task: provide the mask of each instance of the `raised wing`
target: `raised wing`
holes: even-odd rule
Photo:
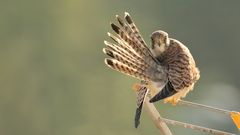
[[[115,43],[111,43],[106,41],[103,43],[105,43],[107,47],[103,49],[104,53],[111,57],[112,57],[112,59],[106,58],[105,62],[109,67],[113,69],[131,76],[141,80],[151,81],[154,80],[161,80],[163,76],[163,71],[157,60],[153,57],[151,52],[140,34],[138,29],[132,19],[128,13],[125,13],[125,16],[123,21],[119,16],[115,16],[120,26],[115,25],[117,24],[111,23],[111,25],[112,29],[116,32],[117,36],[112,35],[114,34],[108,33],[108,36],[112,38]]]

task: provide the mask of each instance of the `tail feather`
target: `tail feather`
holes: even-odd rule
[[[140,51],[139,48],[137,48],[136,44],[131,44],[127,43],[116,37],[110,33],[108,33],[108,36],[118,43],[118,47],[114,47],[117,48],[120,50],[124,50],[124,53],[127,55],[132,56],[130,57],[136,61],[140,61],[140,62],[145,64],[146,65],[152,66],[156,66],[156,63],[152,61],[153,62],[149,61],[148,57],[145,56],[141,53],[138,52]],[[106,45],[108,46],[112,46],[114,45],[110,43],[109,45],[109,42],[105,42]],[[129,45],[133,45],[132,47]],[[123,48],[121,49],[118,48]]]
[[[109,66],[111,68],[118,71],[126,74],[135,78],[142,80],[146,80],[150,81],[151,80],[150,77],[146,75],[147,74],[143,72],[146,72],[140,69],[135,69],[124,64],[114,59],[110,59],[106,58],[105,60],[105,64]]]
[[[127,48],[123,46],[121,47],[118,46],[120,45],[116,45],[112,43],[105,41],[104,42],[107,47],[107,48],[111,49],[111,50],[116,52],[120,54],[123,54],[130,58],[136,60],[134,59],[138,60],[139,59],[140,61],[141,57],[135,56],[135,54],[131,54],[133,53]]]
[[[135,38],[140,42],[142,47],[147,49],[145,50],[150,53],[149,54],[153,57],[151,54],[151,52],[148,47],[146,43],[142,37],[139,31],[139,30],[131,17],[129,13],[125,12],[125,17],[124,17],[127,22],[129,27],[132,31],[132,34],[133,32]],[[154,60],[157,62],[155,59]]]
[[[135,116],[134,123],[135,128],[139,128],[138,127],[140,124],[140,119],[142,111],[143,103],[142,101],[140,105],[140,106],[136,108]]]
[[[116,51],[110,50],[112,49],[104,48],[103,51],[104,53],[113,58],[124,64],[125,64],[135,69],[140,69],[144,70],[149,67],[147,66],[149,65],[144,65],[144,63],[141,63],[130,58],[124,54],[122,54]]]
[[[136,37],[136,32],[135,34],[134,30],[132,30],[130,26],[123,20],[117,15],[116,18],[118,22],[121,26],[124,32],[127,33],[128,36],[132,38],[132,39],[138,43],[142,43],[140,42],[142,41],[138,42],[138,39],[134,38]]]
[[[143,86],[144,87],[140,87],[137,93],[137,106],[135,114],[135,128],[136,128],[138,127],[140,123],[140,119],[143,105],[143,103],[147,95],[148,90],[147,88]],[[145,82],[140,82],[143,83]]]
[[[130,53],[134,55],[138,55],[136,56],[141,57],[141,55],[140,55],[127,43],[121,39],[117,38],[117,37],[110,33],[107,33],[110,38],[116,42],[119,46],[120,47],[127,51],[129,52],[127,53]]]
[[[145,62],[145,60],[141,57],[135,54],[132,50],[133,49],[130,49],[123,45],[122,44],[116,45],[112,43],[105,41],[104,43],[106,44],[107,48],[108,48],[114,52],[118,52],[117,53],[122,55],[123,57],[127,57],[127,58],[132,60],[134,64],[135,63],[142,63],[142,66],[150,66],[149,64]]]
[[[143,103],[147,95],[148,89],[148,88],[144,86],[140,86],[142,87],[139,87],[137,94],[137,107],[140,107],[142,101]],[[145,81],[143,84],[142,82],[144,81],[141,81],[141,84],[146,85]]]
[[[146,43],[142,37],[137,27],[134,22],[129,13],[125,12],[125,21],[121,19],[117,14],[116,17],[116,18],[118,22],[121,26],[122,27],[122,31],[126,33],[131,39],[137,43],[141,50],[145,52],[145,55],[147,55],[151,57],[153,61],[155,61],[157,64],[158,62],[153,56]]]
[[[138,42],[139,40],[139,42],[144,44],[145,47],[147,47],[146,43],[145,42],[140,34],[139,30],[138,29],[131,18],[129,14],[130,13],[125,12],[125,18],[124,16],[125,21],[121,19],[117,14],[116,17],[116,18],[118,22],[126,33],[132,38],[134,38],[134,40]],[[124,22],[126,21],[127,23]]]
[[[120,28],[113,23],[111,23],[112,28],[117,34],[122,41],[123,42],[127,45],[129,45],[135,52],[141,56],[146,56],[144,55],[148,56],[148,55],[144,50],[144,49],[140,47],[136,41],[131,38],[130,38],[128,34],[124,32],[124,30]]]

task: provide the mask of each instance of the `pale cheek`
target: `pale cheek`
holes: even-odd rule
[[[170,43],[170,42],[169,38],[167,38],[166,43],[168,46]]]
[[[163,52],[165,50],[165,46],[164,45],[160,45],[162,46],[158,47],[160,52]]]
[[[160,46],[160,48],[157,44],[154,49],[151,50],[154,56],[155,57],[159,56],[163,51],[164,53],[165,47],[164,46]]]

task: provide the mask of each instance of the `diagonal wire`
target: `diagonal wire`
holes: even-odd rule
[[[214,135],[236,135],[234,134],[222,131],[209,128],[201,126],[191,124],[178,121],[174,120],[172,120],[164,118],[160,118],[160,120],[161,120],[168,124],[176,126],[182,126],[182,127],[191,129],[196,130],[207,133]]]

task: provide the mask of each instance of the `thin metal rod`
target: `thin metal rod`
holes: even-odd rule
[[[234,134],[222,131],[209,128],[195,125],[191,124],[178,121],[168,119],[164,118],[158,118],[162,121],[163,121],[168,124],[176,126],[181,126],[185,128],[189,128],[195,130],[196,130],[207,133],[215,135],[236,135]]]
[[[200,108],[211,111],[224,114],[229,115],[230,115],[230,112],[232,111],[227,110],[214,107],[201,104],[195,103],[188,101],[180,100],[178,103],[178,105],[183,105],[191,107]]]

